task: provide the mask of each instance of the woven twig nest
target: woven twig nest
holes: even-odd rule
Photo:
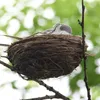
[[[51,34],[53,35],[49,35],[31,36],[29,37],[21,40],[14,43],[10,46],[9,45],[8,52],[8,58],[12,64],[13,66],[13,70],[17,72],[22,75],[24,75],[29,79],[43,79],[57,77],[64,75],[66,75],[72,72],[80,63],[83,57],[82,51],[83,53],[82,47],[83,49],[82,42],[82,38],[78,36],[66,35],[55,35]],[[86,45],[85,48],[87,47]]]

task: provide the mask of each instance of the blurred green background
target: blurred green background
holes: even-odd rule
[[[9,35],[21,37],[32,35],[39,31],[42,31],[51,28],[56,24],[59,23],[63,23],[67,24],[72,27],[73,35],[81,35],[81,28],[79,24],[78,23],[78,19],[81,20],[81,0],[0,0],[0,35]],[[100,27],[100,0],[84,0],[86,9],[85,10],[85,29],[86,41],[89,47],[88,46],[88,51],[95,56],[88,57],[87,60],[87,69],[88,79],[88,83],[91,89],[92,99],[93,100],[100,100],[100,31],[99,33]],[[81,91],[82,83],[84,86],[83,79],[84,79],[83,66],[80,66],[78,73],[77,70],[70,75],[68,76],[69,80],[70,93],[69,97],[73,100],[72,95],[73,95],[77,92]],[[25,88],[24,88],[26,92],[32,87],[34,86],[38,86],[35,83],[29,82]],[[17,89],[19,88],[15,85],[16,81],[11,81],[10,83],[13,89]],[[86,100],[83,98],[85,97],[80,94],[80,99],[78,100]],[[0,88],[5,87],[3,86],[7,84],[4,83],[0,84]],[[9,70],[5,69],[3,70],[7,72],[8,74]],[[0,46],[0,51],[2,51],[2,49]],[[0,76],[0,78],[4,78],[2,77]]]

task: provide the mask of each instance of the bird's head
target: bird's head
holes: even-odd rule
[[[63,33],[66,34],[71,34],[72,32],[71,26],[70,28],[68,25],[62,24],[56,24],[53,31],[54,33],[63,34]]]

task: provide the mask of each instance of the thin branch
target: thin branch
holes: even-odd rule
[[[55,98],[59,98],[65,100],[71,100],[67,97],[66,97],[57,91],[52,87],[49,86],[42,81],[37,79],[33,79],[35,81],[40,85],[44,86],[47,90],[54,92],[56,94],[54,96],[46,96],[40,98],[45,98],[51,99],[52,98],[53,100],[53,97]],[[32,80],[32,78],[27,78],[23,76],[19,73],[20,76],[25,80],[30,80],[31,79]],[[35,99],[34,98],[30,99],[21,99],[24,100],[44,100],[42,99],[37,99],[39,98]],[[17,71],[17,73],[18,73],[18,72]],[[50,97],[51,98],[49,98],[49,97]]]
[[[35,98],[25,99],[21,99],[24,100],[40,100],[49,99],[60,98],[56,95],[52,96],[45,95],[47,96]]]
[[[91,100],[90,89],[88,85],[87,72],[86,60],[87,58],[85,54],[85,40],[84,27],[84,10],[85,12],[84,0],[82,0],[82,21],[81,23],[78,19],[78,21],[82,29],[82,36],[83,50],[83,58],[84,62],[83,60],[84,66],[84,80],[87,91],[87,94],[88,100]]]
[[[13,36],[7,35],[0,35],[0,36],[4,36],[12,38],[19,40],[23,39],[22,38]]]
[[[1,64],[10,69],[11,71],[12,69],[12,67],[8,64],[7,64],[0,60],[0,64]]]
[[[6,56],[0,56],[0,57],[5,58],[9,59],[8,58],[7,56]]]
[[[7,46],[7,47],[11,45],[7,44],[0,44],[0,46]]]
[[[42,86],[46,87],[47,90],[54,92],[57,97],[62,99],[65,100],[70,100],[70,99],[66,97],[57,91],[52,87],[49,86],[42,81],[40,80],[34,80],[37,82],[41,85],[44,85]]]

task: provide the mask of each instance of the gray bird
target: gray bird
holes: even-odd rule
[[[56,24],[53,29],[50,29],[43,32],[45,34],[71,34],[72,32],[72,31],[71,27],[68,26],[64,24]]]
[[[50,34],[63,34],[67,35],[65,34],[71,35],[72,34],[72,30],[70,26],[63,24],[57,23],[59,24],[57,24],[51,29],[46,30],[42,32],[37,32],[39,33],[35,35],[37,35]]]

